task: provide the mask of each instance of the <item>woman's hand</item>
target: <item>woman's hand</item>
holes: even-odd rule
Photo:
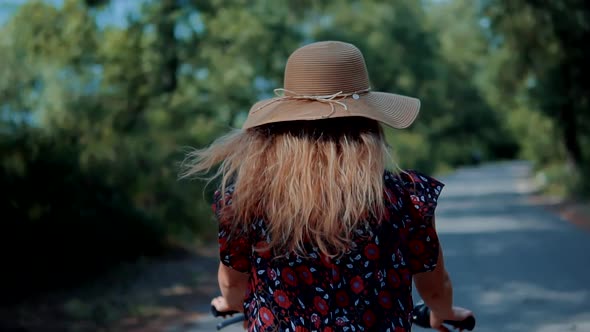
[[[236,307],[232,307],[226,300],[223,296],[219,296],[214,298],[211,302],[211,305],[214,306],[217,311],[221,312],[225,312],[234,311],[243,312],[243,308],[242,306]]]
[[[437,315],[435,311],[430,310],[430,324],[432,328],[442,332],[449,332],[449,329],[442,325],[445,320],[463,321],[464,320],[471,316],[473,316],[473,312],[467,309],[459,307],[453,307],[451,314],[444,317]]]

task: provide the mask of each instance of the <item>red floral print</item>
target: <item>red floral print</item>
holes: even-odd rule
[[[352,279],[351,280],[350,284],[352,291],[356,294],[358,294],[364,290],[364,282],[361,276],[357,275]]]
[[[339,307],[347,307],[349,304],[349,296],[346,290],[339,290],[336,294],[335,296],[336,302]]]
[[[325,300],[318,296],[316,296],[313,301],[315,309],[319,311],[320,314],[324,316],[327,315],[329,308]]]
[[[281,307],[287,309],[291,306],[291,302],[288,297],[287,293],[281,290],[278,290],[274,292],[274,299],[277,304]]]
[[[314,280],[311,272],[307,266],[300,266],[296,268],[297,274],[299,277],[305,284],[310,285],[314,283]]]
[[[272,311],[265,307],[262,307],[260,310],[260,316],[261,320],[264,325],[265,326],[269,326],[274,322],[274,318],[275,318],[272,312]]]
[[[291,286],[297,286],[298,282],[298,280],[297,276],[293,270],[292,268],[286,267],[281,272],[282,277],[284,282]]]
[[[321,323],[321,321],[320,317],[317,313],[313,313],[311,316],[311,321],[316,329],[320,327]]]
[[[421,255],[424,251],[424,245],[422,241],[416,240],[412,240],[409,245],[410,249],[414,255]]]
[[[362,317],[364,325],[369,328],[376,324],[376,317],[374,313],[370,310],[366,310]]]
[[[381,306],[386,309],[390,309],[392,306],[392,300],[391,296],[389,292],[385,290],[383,290],[379,292],[378,297],[378,301],[380,305]]]
[[[248,228],[233,233],[230,222],[219,220],[219,236],[220,258],[222,263],[238,271],[251,274],[250,284],[244,303],[245,315],[249,318],[248,330],[254,332],[267,332],[271,331],[290,332],[380,331],[409,332],[411,328],[410,317],[412,305],[412,274],[433,270],[437,264],[439,243],[433,224],[434,212],[443,184],[432,178],[414,171],[401,172],[398,176],[388,171],[384,173],[384,198],[386,210],[381,220],[367,219],[365,224],[355,231],[355,248],[340,257],[327,257],[312,247],[307,248],[312,255],[305,258],[292,254],[278,258],[271,250],[260,250],[270,243],[264,219],[253,221]],[[231,207],[234,186],[229,186],[223,196],[218,190],[214,198],[213,211],[219,217],[222,202]]]
[[[274,269],[269,269],[271,268],[267,269],[268,276],[269,276],[272,281],[276,280],[277,276],[277,274]]]
[[[268,247],[268,243],[265,241],[260,241],[255,245],[256,249],[261,257],[265,259],[267,259],[271,258],[272,255],[270,249],[266,247]]]
[[[400,286],[401,282],[398,272],[396,272],[396,269],[390,269],[388,270],[387,271],[387,281],[389,286],[393,288],[397,288]]]
[[[367,245],[364,250],[365,257],[370,260],[377,260],[379,257],[379,248],[376,244],[372,243],[371,243]]]

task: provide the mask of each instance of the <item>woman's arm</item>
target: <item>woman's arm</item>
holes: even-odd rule
[[[451,281],[448,273],[444,265],[444,261],[442,247],[439,247],[439,253],[436,268],[431,272],[425,272],[414,275],[414,282],[417,290],[421,297],[429,308],[438,315],[444,317],[451,317],[453,312],[452,308],[453,304],[453,290]]]
[[[442,326],[444,320],[451,320],[462,321],[473,314],[470,310],[458,307],[453,307],[453,289],[450,277],[445,267],[442,247],[439,242],[439,248],[438,253],[437,264],[433,271],[420,273],[414,275],[414,282],[419,293],[427,306],[431,309],[430,314],[430,323],[433,328],[439,331],[449,331],[446,327]],[[435,223],[433,218],[431,226],[435,227]]]
[[[228,267],[220,262],[218,273],[218,281],[222,296],[224,301],[214,303],[218,311],[228,311],[233,310],[243,312],[243,302],[248,286],[249,278],[248,274],[239,272]]]

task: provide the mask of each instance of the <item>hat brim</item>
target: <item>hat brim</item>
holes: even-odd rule
[[[314,120],[330,118],[358,116],[373,119],[393,128],[402,129],[409,127],[415,121],[420,109],[420,100],[412,97],[382,92],[369,92],[361,95],[356,99],[349,97],[335,100],[347,106],[345,108],[340,104],[333,102],[323,102],[307,99],[293,99],[277,97],[260,101],[253,105],[242,128],[246,129],[270,123],[301,120]]]

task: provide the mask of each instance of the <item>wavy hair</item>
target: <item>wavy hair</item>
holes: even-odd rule
[[[310,245],[316,247],[324,254],[332,257],[343,254],[352,244],[354,230],[371,219],[380,220],[384,211],[383,194],[383,175],[388,154],[388,150],[381,125],[373,120],[356,117],[349,117],[311,121],[298,121],[274,123],[244,130],[234,130],[216,140],[208,147],[191,151],[185,161],[182,177],[199,177],[211,181],[220,177],[220,189],[224,193],[227,186],[234,185],[234,191],[231,204],[220,209],[220,219],[231,223],[234,232],[250,229],[249,224],[260,218],[264,218],[270,238],[268,247],[280,256],[293,252],[305,256]],[[211,172],[216,166],[216,171],[210,176]]]

